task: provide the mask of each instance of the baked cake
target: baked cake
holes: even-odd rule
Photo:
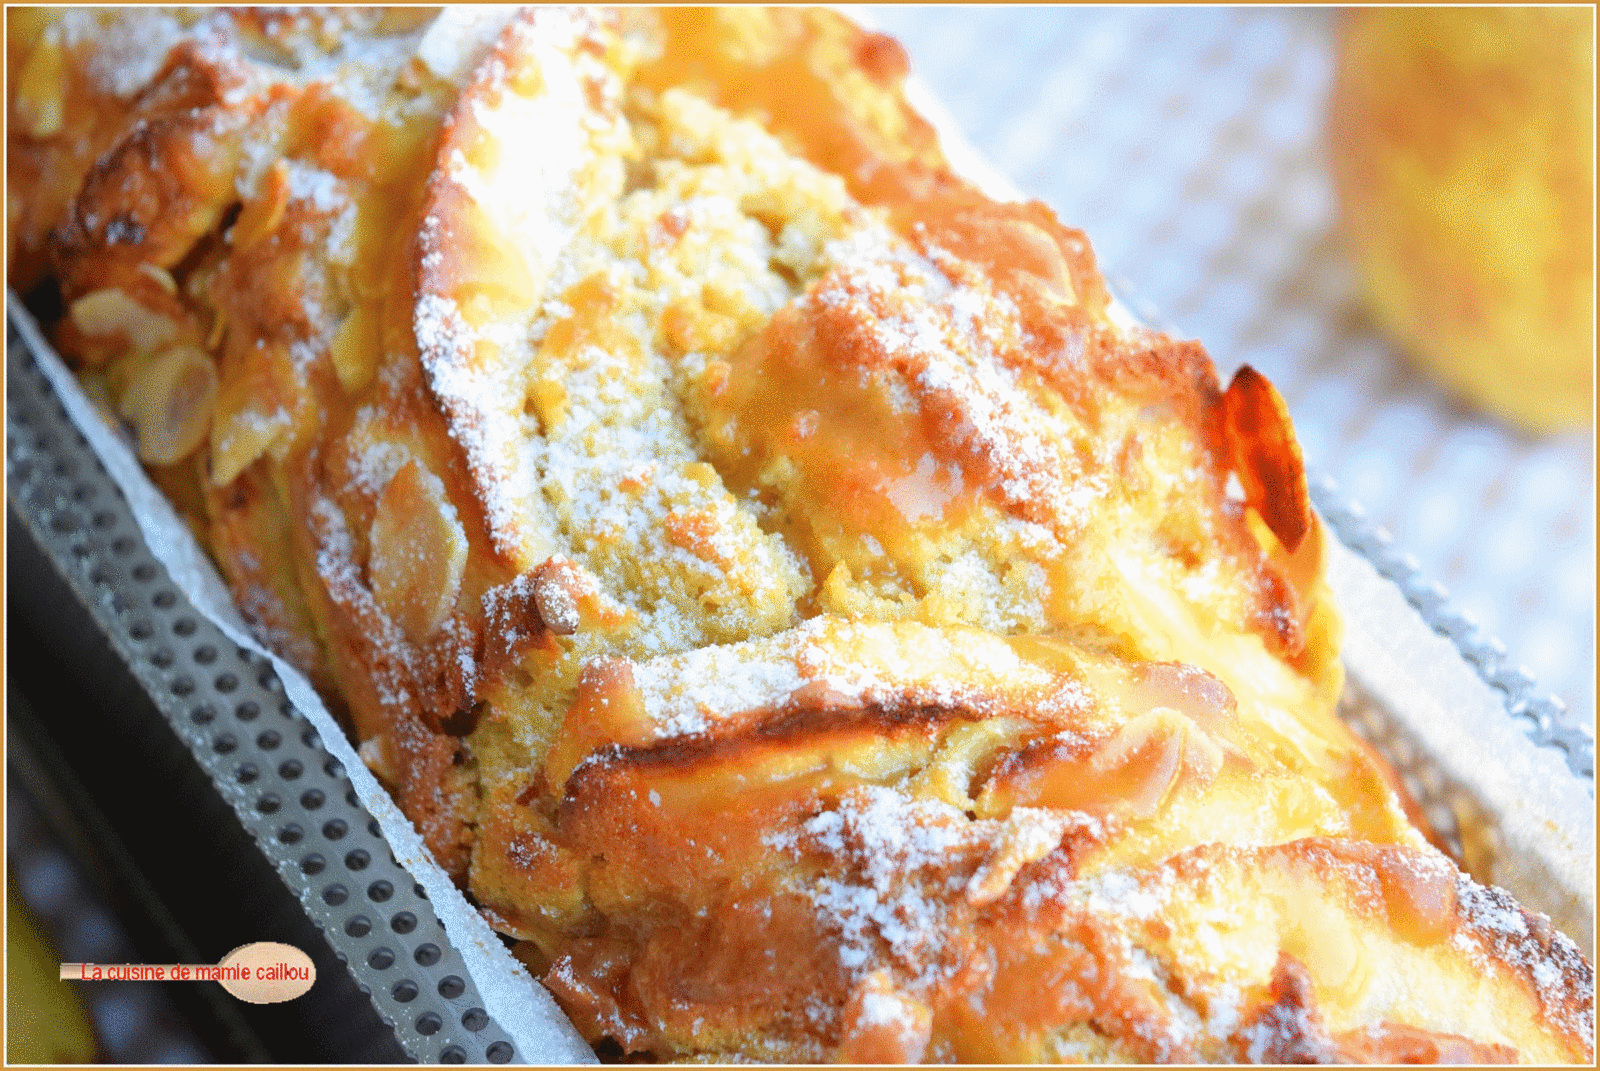
[[[318,684],[437,857],[603,1054],[661,1059],[815,1061],[1592,1061],[1593,971],[1574,944],[1498,890],[1478,885],[1429,841],[1385,765],[1337,719],[1339,627],[1295,436],[1278,393],[1249,367],[1223,386],[1204,348],[1131,325],[1112,308],[1086,238],[1039,203],[996,203],[954,172],[903,92],[907,58],[896,44],[823,9],[165,11],[8,9],[8,273],[18,291],[60,295],[53,337],[210,549],[253,627]]]

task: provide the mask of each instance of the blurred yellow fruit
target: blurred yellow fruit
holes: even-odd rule
[[[37,928],[37,923],[14,887],[8,884],[6,923],[6,1063],[11,1064],[51,1064],[95,1062],[96,1043],[88,1014],[71,984],[60,979],[60,959]]]
[[[1355,8],[1342,13],[1330,114],[1330,160],[1345,238],[1374,314],[1412,356],[1454,389],[1526,430],[1549,431],[1592,423],[1595,341],[1594,9],[1590,8],[1457,8]]]

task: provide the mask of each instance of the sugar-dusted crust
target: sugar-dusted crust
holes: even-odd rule
[[[1581,953],[1540,919],[1466,878],[1411,824],[1382,763],[1336,719],[1339,631],[1293,429],[1272,385],[1245,368],[1224,388],[1202,346],[1115,323],[1086,238],[1037,203],[994,203],[946,166],[932,128],[905,103],[900,47],[823,9],[526,10],[12,14],[11,278],[61,289],[57,342],[137,433],[140,452],[192,513],[253,624],[324,689],[433,851],[604,1052],[691,1059],[1584,1061],[1592,1057],[1593,976]],[[112,62],[140,41],[161,55],[135,68]]]

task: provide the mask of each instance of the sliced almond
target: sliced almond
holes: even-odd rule
[[[534,602],[544,626],[556,635],[571,635],[577,632],[582,622],[582,603],[592,586],[584,583],[584,578],[575,564],[564,558],[553,558],[536,572],[534,584]]]
[[[233,482],[240,474],[279,440],[289,426],[289,415],[281,410],[265,411],[252,399],[246,398],[243,405],[233,409],[225,404],[214,418],[211,440],[211,481],[214,486],[223,487]]]
[[[381,347],[377,308],[367,304],[356,304],[330,344],[330,357],[341,385],[347,393],[355,393],[370,383],[376,371]]]
[[[248,249],[274,232],[280,223],[289,199],[289,186],[285,162],[278,160],[263,175],[260,195],[245,202],[237,218],[228,233],[228,240],[237,252]]]
[[[200,445],[209,428],[218,388],[218,379],[214,364],[207,354],[191,346],[174,346],[142,362],[133,373],[118,403],[118,414],[133,423],[137,431],[137,455],[150,464],[172,464],[184,458]]]
[[[975,722],[958,724],[947,734],[927,766],[913,778],[908,787],[917,798],[934,798],[962,810],[974,810],[977,805],[970,793],[981,768],[1001,749],[1015,747],[1029,729],[1029,723],[1022,718],[994,717]]]
[[[381,607],[413,643],[420,643],[435,631],[454,606],[459,593],[468,551],[465,533],[439,479],[412,458],[399,469],[379,498],[370,536],[369,581]]]
[[[1239,368],[1224,394],[1225,427],[1234,470],[1243,488],[1246,502],[1257,510],[1288,553],[1295,553],[1312,525],[1313,517],[1302,455],[1284,399],[1267,379],[1247,364]]]
[[[358,755],[371,772],[387,785],[394,786],[399,781],[388,758],[381,737],[373,736],[362,742],[358,750]]]
[[[1127,721],[1091,759],[1089,768],[1102,776],[1119,775],[1130,789],[1123,801],[1136,817],[1146,817],[1155,812],[1181,780],[1203,788],[1211,783],[1222,766],[1224,755],[1219,744],[1194,722],[1179,711],[1168,707],[1156,707]]]
[[[176,282],[169,271],[155,264],[149,263],[143,263],[138,266],[138,272],[153,281],[169,295],[176,295],[178,291]]]
[[[1003,895],[1023,867],[1048,855],[1059,845],[1065,832],[1077,819],[1069,813],[1050,809],[1017,807],[1008,815],[989,855],[970,879],[965,889],[967,901],[977,907],[991,903]]]
[[[143,352],[170,342],[177,333],[177,325],[171,318],[147,308],[122,289],[113,287],[89,292],[72,303],[69,315],[78,328],[90,336],[111,337],[119,335],[126,337],[132,352]]]
[[[1101,782],[1106,797],[1117,808],[1141,819],[1153,815],[1170,793],[1182,769],[1185,730],[1192,723],[1175,711],[1159,707],[1127,721],[1092,757],[1088,765],[1090,773]]]

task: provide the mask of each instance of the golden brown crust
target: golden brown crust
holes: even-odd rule
[[[831,10],[774,8],[737,14],[666,8],[658,12],[663,36],[660,61],[643,65],[637,79],[645,87],[691,86],[734,114],[753,116],[806,159],[845,180],[852,194],[864,203],[892,206],[971,187],[947,166],[934,129],[905,99],[901,87],[909,67],[902,48],[891,37],[864,31]]]
[[[552,987],[567,998],[581,1028],[646,1052],[722,1051],[757,1036],[783,1045],[767,1054],[790,1060],[897,1045],[900,1059],[1038,1060],[1080,1023],[1100,1039],[1089,1051],[1144,1060],[1362,1058],[1426,1054],[1503,1060],[1523,1037],[1529,1059],[1571,1059],[1583,1051],[1589,977],[1576,949],[1427,849],[1357,840],[1337,824],[1309,837],[1278,823],[1241,841],[1139,855],[1138,846],[1175,829],[1177,841],[1223,833],[1204,801],[1267,793],[1275,761],[1219,683],[1183,666],[1114,668],[1064,648],[1012,641],[1021,667],[984,639],[816,620],[798,649],[786,638],[760,644],[776,662],[703,652],[671,665],[591,667],[563,730],[587,742],[572,750],[558,737],[549,766],[516,798],[487,812],[524,814],[515,867],[495,878],[528,882],[495,916],[542,947]],[[770,918],[784,918],[782,975],[729,993],[723,972],[772,933]],[[693,682],[712,674],[747,689],[752,707],[695,706]],[[553,915],[506,915],[539,885],[569,890]],[[1147,694],[1178,704],[1166,722],[1127,717],[1129,700]],[[1018,719],[1034,728],[1009,728],[972,752],[962,736]],[[822,1002],[805,1023],[783,1018],[796,992]],[[910,677],[878,677],[914,649],[924,668]],[[1049,761],[1017,764],[1032,737],[1057,749]],[[1288,792],[1267,821],[1281,823],[1306,803]],[[860,674],[857,693],[827,680],[843,664]],[[1043,722],[1045,692],[1076,697]],[[1487,968],[1495,996],[1462,997]],[[1068,799],[1039,790],[1064,772]],[[1566,1041],[1539,1049],[1537,1022]],[[862,1002],[888,1018],[867,1031]],[[965,750],[956,778],[935,776]],[[1155,791],[1140,787],[1163,768],[1167,780]],[[567,777],[565,756],[589,753]],[[588,957],[606,948],[603,971]],[[1363,1027],[1351,1014],[1378,1014]]]
[[[46,230],[68,309],[55,338],[97,381],[198,516],[250,622],[326,690],[431,850],[536,969],[587,1037],[654,1058],[788,1060],[1583,1060],[1592,1055],[1593,971],[1571,943],[1428,848],[1383,762],[1336,720],[1338,627],[1299,451],[1281,397],[1249,368],[1223,390],[1203,346],[1118,323],[1086,238],[1039,203],[995,204],[948,168],[933,130],[905,100],[900,46],[823,9],[121,12],[13,21],[11,278],[36,279]],[[165,43],[133,78],[103,62],[142,34]]]
[[[176,48],[154,85],[135,102],[128,131],[91,167],[65,221],[51,234],[51,253],[56,276],[69,300],[90,291],[131,281],[142,263],[170,270],[220,221],[223,211],[234,199],[233,178],[242,130],[264,103],[246,92],[242,70],[203,54],[198,45],[187,43]]]

